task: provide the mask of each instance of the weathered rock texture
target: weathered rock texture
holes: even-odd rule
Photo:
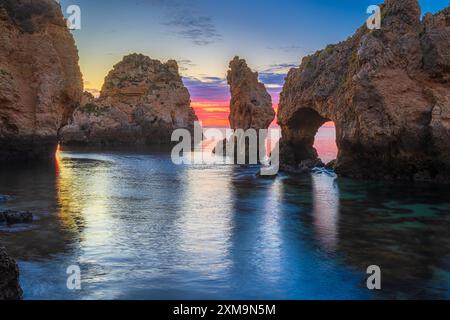
[[[417,0],[386,0],[382,8],[382,30],[369,31],[364,24],[352,37],[345,41],[327,48],[303,59],[302,64],[289,72],[281,97],[278,121],[282,129],[281,155],[284,166],[296,166],[305,159],[317,159],[317,152],[313,147],[314,137],[319,127],[327,121],[335,121],[339,151],[335,167],[337,172],[343,175],[364,178],[394,178],[443,181],[450,181],[450,7],[434,15],[428,14],[420,21],[421,12]]]
[[[258,82],[258,73],[251,70],[247,65],[245,60],[235,57],[230,63],[227,78],[228,83],[230,87],[231,96],[229,122],[232,129],[253,129],[258,130],[263,129],[267,129],[275,118],[275,113],[272,106],[272,100],[263,83]]]
[[[140,54],[132,54],[125,57],[107,76],[98,99],[89,94],[84,95],[82,104],[74,113],[70,124],[61,130],[61,143],[67,145],[73,144],[98,145],[107,146],[129,144],[169,144],[173,130],[180,128],[193,129],[194,121],[198,120],[190,104],[190,96],[181,79],[176,61],[171,60],[164,64],[159,61]]]
[[[17,265],[15,261],[10,257],[9,257],[4,248],[0,245],[0,300],[17,300],[22,299],[22,290],[19,284],[19,273]]]
[[[229,120],[231,128],[235,130],[242,129],[248,132],[249,128],[258,134],[257,146],[254,146],[258,155],[257,160],[261,159],[258,153],[265,154],[265,145],[261,151],[259,145],[260,138],[266,139],[261,129],[267,129],[273,121],[275,117],[275,112],[272,106],[272,99],[266,89],[264,84],[258,81],[258,73],[251,70],[247,65],[245,60],[235,57],[230,63],[227,78],[231,95]],[[237,158],[238,152],[245,156],[246,163],[255,163],[255,161],[250,161],[249,155],[250,149],[248,140],[244,141],[245,137],[242,131],[236,133],[229,141],[225,140],[218,143],[214,151],[221,150],[223,155],[233,153]],[[238,148],[238,141],[241,141],[243,148]]]
[[[38,1],[24,0],[0,0],[0,157],[0,161],[53,158],[57,143],[58,130],[66,123],[73,111],[79,104],[82,93],[82,77],[78,64],[78,54],[73,37],[67,28],[59,5],[53,0],[42,0]]]

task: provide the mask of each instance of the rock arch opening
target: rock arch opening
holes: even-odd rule
[[[317,152],[318,157],[325,165],[333,160],[337,159],[338,149],[336,142],[336,127],[334,121],[328,121],[321,126],[315,136],[314,145],[313,145]]]
[[[325,163],[335,159],[337,155],[336,138],[336,133],[334,123],[330,118],[321,115],[315,110],[311,108],[301,108],[296,110],[295,114],[291,117],[289,123],[283,127],[283,141],[282,148],[288,148],[289,152],[283,152],[284,155],[288,154],[290,159],[284,159],[285,163],[296,166],[305,161],[313,162],[318,164],[320,159]]]

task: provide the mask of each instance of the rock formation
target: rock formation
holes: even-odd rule
[[[253,129],[258,130],[263,129],[267,129],[275,118],[275,113],[272,106],[272,100],[263,83],[258,82],[258,73],[252,71],[247,65],[245,60],[235,57],[230,63],[227,78],[228,83],[230,87],[231,96],[229,122],[232,129]]]
[[[121,62],[115,65],[113,69],[106,78],[98,100],[88,93],[84,95],[82,104],[74,113],[69,125],[61,130],[61,143],[66,145],[77,144],[105,146],[128,144],[169,144],[173,130],[180,128],[193,129],[193,125],[197,118],[193,110],[190,106],[190,96],[181,79],[176,61],[171,60],[164,64],[159,61],[140,54],[132,54],[123,58]]]
[[[9,257],[4,248],[0,245],[0,300],[17,300],[22,299],[22,290],[19,284],[19,273],[17,265],[15,261],[10,257]]]
[[[258,81],[258,73],[251,70],[247,65],[245,60],[235,57],[230,63],[227,78],[231,95],[229,120],[231,128],[235,130],[240,129],[246,130],[253,129],[258,133],[262,129],[267,129],[275,118],[275,112],[272,106],[272,100],[263,83]],[[222,148],[226,152],[232,150],[233,146],[225,140],[218,144],[216,148]],[[248,153],[248,143],[246,143],[245,153]],[[235,148],[239,138],[235,137]],[[234,153],[236,156],[236,147]]]
[[[315,134],[320,126],[328,121],[335,121],[339,152],[335,167],[336,171],[342,175],[364,178],[408,179],[442,181],[450,181],[450,7],[434,15],[428,14],[420,21],[421,11],[417,0],[386,0],[382,8],[382,26],[380,30],[370,30],[364,25],[349,39],[304,58],[300,67],[290,70],[281,97],[278,119],[283,135],[280,148],[283,167],[295,167],[304,160],[317,159],[317,153],[313,146]]]
[[[56,148],[58,130],[66,123],[73,111],[79,104],[82,93],[82,77],[78,64],[78,54],[73,37],[67,27],[59,5],[53,0],[32,1],[28,0],[0,0],[0,161],[8,161],[32,159],[53,159]]]

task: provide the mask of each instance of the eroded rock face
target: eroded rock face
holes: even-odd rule
[[[258,82],[258,73],[252,71],[247,65],[245,60],[235,57],[230,63],[227,78],[228,83],[230,87],[231,96],[229,122],[232,129],[253,129],[258,130],[263,129],[267,129],[275,118],[275,113],[272,106],[272,100],[263,83]]]
[[[67,28],[59,5],[53,0],[32,1],[28,0],[0,0],[0,149],[0,161],[47,159],[53,159],[57,144],[58,130],[66,123],[73,111],[79,104],[82,93],[82,77],[78,64],[78,54],[73,37]]]
[[[251,70],[247,65],[245,60],[236,57],[229,63],[229,70],[227,76],[227,80],[230,87],[231,98],[230,105],[230,113],[229,117],[230,127],[234,130],[241,129],[245,131],[236,131],[229,141],[225,140],[219,142],[213,152],[218,153],[219,149],[222,155],[234,155],[235,159],[240,154],[245,159],[245,163],[255,164],[260,160],[261,156],[266,154],[264,142],[260,145],[260,141],[264,140],[267,132],[259,131],[262,129],[267,129],[273,121],[275,117],[275,112],[272,106],[272,99],[266,89],[264,84],[258,81],[258,73]],[[249,156],[251,149],[245,134],[250,133],[251,129],[257,135],[256,146],[253,146],[259,155],[252,161]],[[241,144],[242,147],[237,147]]]
[[[17,300],[22,299],[22,290],[19,284],[19,271],[16,262],[9,256],[4,248],[0,245],[0,300]]]
[[[77,144],[108,146],[126,144],[169,144],[173,130],[180,128],[185,128],[192,131],[194,123],[197,119],[194,111],[190,106],[190,96],[178,72],[178,66],[176,62],[171,60],[164,64],[159,61],[140,54],[130,54],[118,63],[106,78],[99,98],[95,99],[92,95],[85,93],[82,104],[74,113],[70,124],[61,130],[61,142],[66,145]]]
[[[387,0],[382,7],[382,30],[369,31],[364,25],[349,39],[304,58],[299,68],[292,69],[289,73],[281,95],[280,108],[278,118],[283,134],[281,145],[281,160],[284,166],[294,166],[306,159],[317,159],[317,153],[313,146],[315,134],[320,126],[330,120],[335,122],[339,151],[338,158],[334,166],[337,172],[344,175],[362,178],[394,178],[441,181],[448,182],[450,177],[450,7],[434,15],[428,14],[420,21],[420,8],[417,0]]]

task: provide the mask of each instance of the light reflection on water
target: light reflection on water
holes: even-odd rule
[[[0,194],[10,194],[16,198],[2,206],[36,211],[38,220],[30,227],[23,229],[0,227],[0,240],[19,261],[22,285],[27,299],[57,298],[68,299],[195,299],[199,298],[218,299],[252,298],[256,299],[449,298],[449,249],[450,241],[448,188],[432,186],[403,186],[352,181],[323,174],[295,177],[281,175],[272,179],[257,177],[258,167],[201,165],[193,166],[174,166],[168,153],[101,152],[62,152],[57,168],[20,168],[0,171]],[[365,270],[371,263],[382,266],[384,291],[377,293],[365,289]],[[83,279],[81,291],[71,292],[66,289],[66,268],[74,263],[80,265]]]
[[[312,176],[312,190],[314,199],[313,202],[313,213],[314,221],[313,221],[317,236],[318,241],[320,241],[324,248],[332,252],[336,250],[338,235],[339,205],[339,186],[331,177],[326,174],[317,174]]]

